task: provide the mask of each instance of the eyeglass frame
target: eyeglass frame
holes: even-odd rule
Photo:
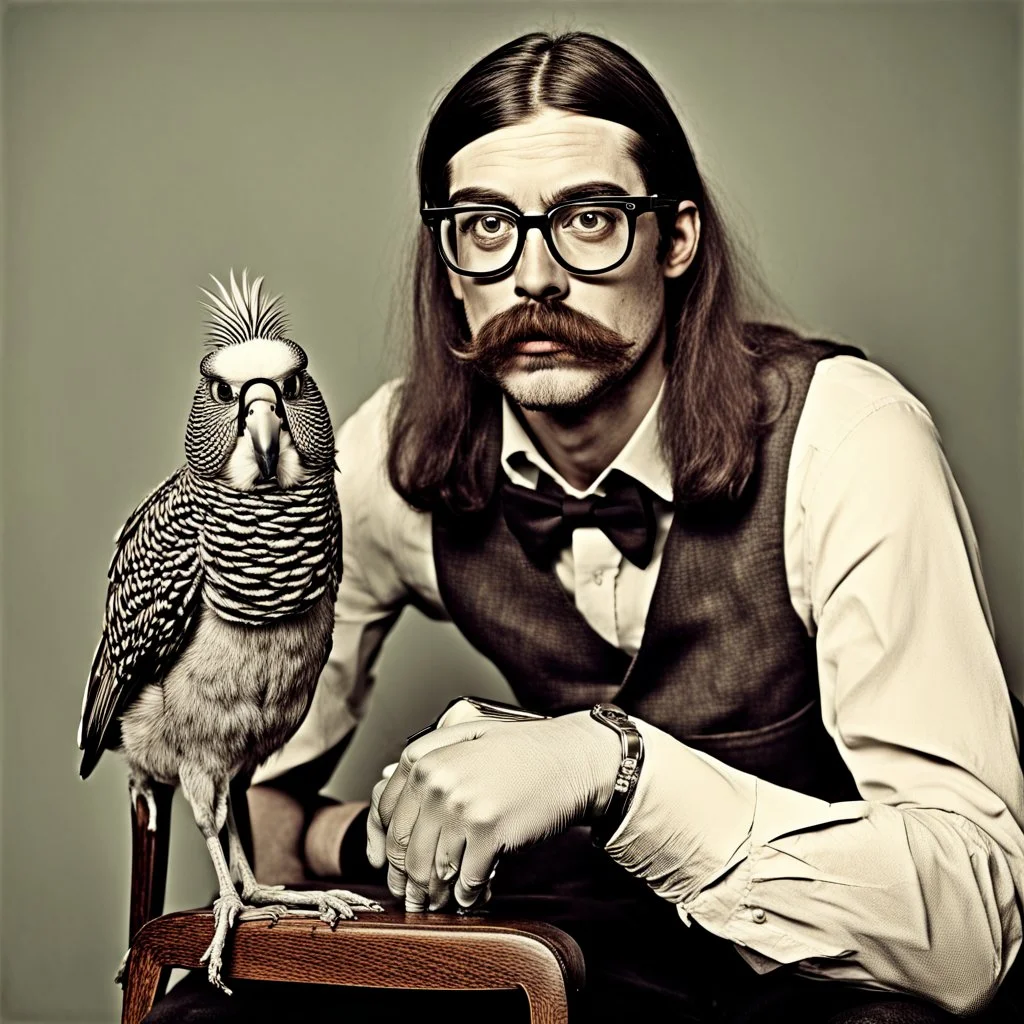
[[[631,254],[635,236],[636,218],[641,214],[671,207],[683,200],[655,195],[647,196],[597,196],[571,200],[556,204],[541,214],[527,215],[499,204],[467,204],[439,208],[423,207],[420,212],[423,221],[431,232],[437,249],[445,265],[454,273],[481,280],[491,280],[506,276],[517,264],[525,247],[527,234],[532,227],[539,229],[551,256],[561,266],[574,275],[594,276],[610,272],[626,261]],[[628,236],[623,255],[615,262],[599,270],[583,270],[575,267],[562,257],[553,241],[551,224],[555,214],[566,208],[595,205],[620,208],[627,214]],[[447,256],[440,235],[442,221],[459,213],[482,212],[493,211],[508,215],[514,220],[517,230],[517,242],[511,258],[498,269],[481,273],[465,270],[455,265]]]

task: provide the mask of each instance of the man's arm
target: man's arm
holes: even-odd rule
[[[421,525],[389,486],[384,468],[386,410],[393,385],[385,385],[342,425],[337,436],[337,484],[343,524],[343,574],[336,603],[332,648],[307,715],[293,737],[258,769],[248,795],[257,878],[266,883],[293,882],[308,877],[338,876],[342,872],[341,851],[345,831],[366,807],[366,802],[338,802],[320,795],[353,736],[371,689],[373,665],[385,638],[410,596],[403,563],[419,555]]]
[[[611,856],[679,907],[680,915],[733,942],[758,971],[796,962],[799,972],[923,995],[958,1013],[977,1009],[990,998],[1015,957],[1021,940],[1021,902],[1024,889],[1024,796],[1013,717],[990,631],[971,527],[927,414],[909,400],[873,404],[816,471],[806,505],[806,569],[815,623],[824,721],[865,799],[832,805],[737,772],[644,723],[647,758],[631,813],[606,847]]]
[[[344,828],[324,830],[330,819],[323,813],[330,808],[347,808],[351,817],[357,809],[318,795],[330,778],[353,735],[354,730],[322,755],[294,768],[271,781],[250,787],[247,793],[253,841],[254,871],[260,881],[269,884],[302,882],[308,875],[340,874],[339,851]],[[331,845],[339,847],[332,852],[336,863],[330,865]],[[335,871],[323,870],[329,864]]]

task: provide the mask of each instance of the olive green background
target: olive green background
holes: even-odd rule
[[[433,101],[474,59],[523,30],[580,27],[607,34],[640,55],[666,87],[732,222],[757,254],[769,284],[797,323],[861,345],[924,399],[933,412],[977,527],[1004,663],[1018,693],[1022,684],[1021,239],[1021,12],[1011,3],[520,4],[507,2],[467,4],[133,3],[8,4],[2,27],[3,252],[2,391],[3,642],[1,1015],[11,1020],[114,1021],[120,1004],[112,975],[125,943],[128,889],[128,804],[122,763],[108,755],[87,784],[78,780],[75,733],[84,681],[98,635],[112,535],[139,499],[183,461],[182,437],[202,344],[198,290],[208,274],[248,266],[283,295],[337,423],[394,372],[405,331],[406,252],[415,228],[414,154]],[[363,796],[404,737],[456,692],[504,693],[503,684],[451,630],[409,612],[385,647],[372,711],[331,786],[339,796]],[[205,902],[214,887],[205,849],[179,798],[168,897],[170,909]]]

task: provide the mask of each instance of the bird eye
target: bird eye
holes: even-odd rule
[[[298,374],[293,374],[284,380],[282,392],[285,399],[290,400],[297,399],[301,393],[301,382]]]
[[[234,399],[234,395],[229,384],[222,381],[213,381],[211,384],[211,393],[213,398],[222,403],[231,403]]]

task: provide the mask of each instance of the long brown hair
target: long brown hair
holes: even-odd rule
[[[660,438],[673,473],[675,499],[687,502],[737,497],[753,471],[763,419],[756,364],[760,355],[795,343],[796,336],[781,328],[744,323],[737,256],[726,235],[722,219],[697,168],[687,138],[660,86],[634,57],[614,43],[588,33],[572,32],[563,35],[527,34],[503,46],[474,65],[443,98],[430,121],[420,149],[418,167],[421,200],[425,205],[444,206],[449,196],[449,161],[462,147],[486,134],[527,120],[545,107],[618,122],[635,132],[631,152],[649,192],[694,200],[701,218],[700,242],[694,262],[680,279],[666,281],[666,385],[659,419]],[[394,394],[387,468],[394,488],[416,509],[457,514],[481,510],[492,496],[484,455],[488,431],[499,406],[499,388],[450,354],[468,338],[468,326],[427,227],[422,227],[416,249],[411,356],[403,384]],[[671,209],[659,216],[664,256],[675,215]]]

